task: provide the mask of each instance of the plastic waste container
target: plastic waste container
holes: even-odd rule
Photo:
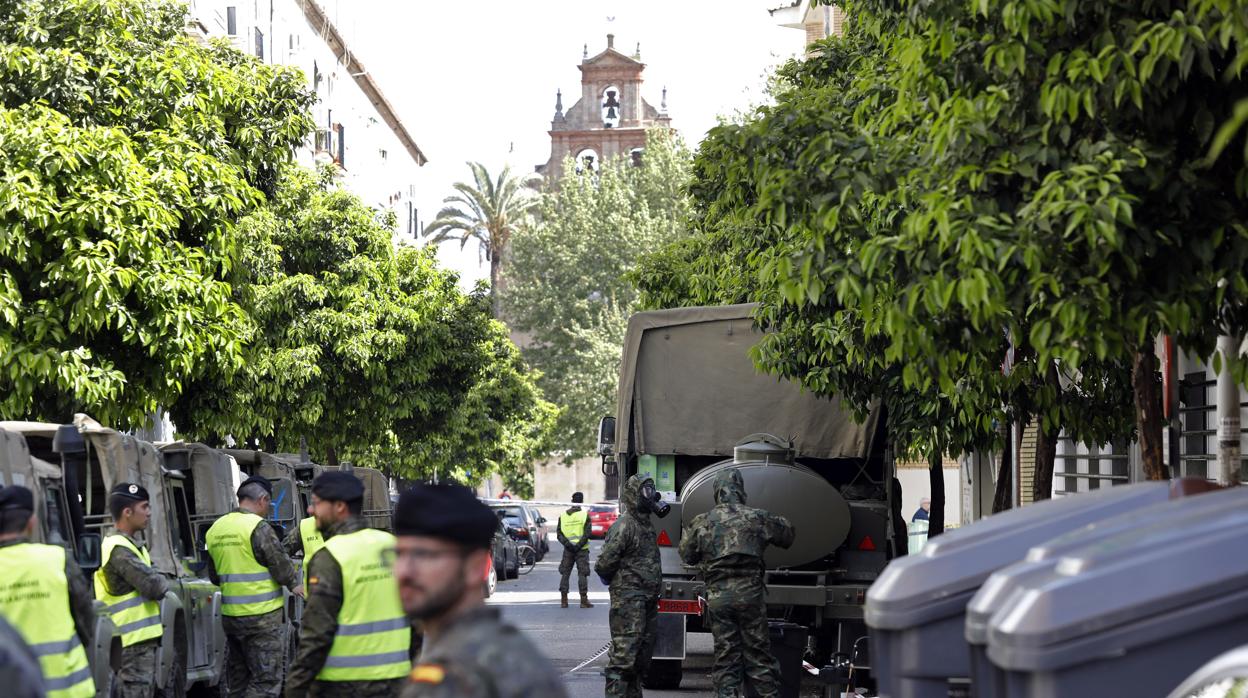
[[[929,531],[930,521],[926,520],[917,520],[908,524],[908,554],[916,554],[920,552],[927,540]]]
[[[1248,683],[1248,645],[1230,651],[1217,657],[1206,664],[1170,694],[1169,698],[1223,698],[1229,695],[1242,695],[1243,686]]]
[[[1219,507],[1187,517],[1101,539],[1060,556],[1047,572],[1025,580],[991,618],[988,629],[988,659],[1003,672],[1001,684],[1009,698],[1047,698],[1110,695],[1146,698],[1165,696],[1210,658],[1248,642],[1248,506]]]
[[[807,643],[808,631],[804,626],[786,622],[773,621],[768,624],[772,653],[779,663],[780,673],[780,698],[799,698],[802,679],[804,673],[803,662]],[[747,684],[747,697],[757,698],[757,694]]]
[[[1169,500],[1173,485],[1168,482],[1149,482],[1110,488],[1050,500],[998,514],[929,540],[921,553],[894,559],[868,591],[864,614],[869,630],[873,668],[881,698],[946,698],[950,678],[961,682],[970,677],[970,657],[963,630],[966,605],[990,573],[1022,559],[1031,547],[1091,523]]]
[[[1248,508],[1248,488],[1221,489],[1198,498],[1177,495],[1190,494],[1215,489],[1213,485],[1194,480],[1176,481],[1174,494],[1176,499],[1098,522],[1031,548],[1025,560],[1003,568],[989,577],[966,607],[965,638],[970,650],[972,694],[975,698],[1001,698],[1006,692],[1003,675],[989,661],[987,651],[989,622],[999,609],[1011,602],[1011,597],[1031,581],[1048,574],[1063,555],[1095,543],[1127,533],[1146,529],[1182,525],[1185,520],[1208,515],[1221,509],[1241,507]]]

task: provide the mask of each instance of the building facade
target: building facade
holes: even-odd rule
[[[554,182],[561,178],[564,158],[570,155],[574,156],[578,168],[595,168],[598,162],[611,157],[639,156],[646,143],[646,130],[657,127],[670,128],[671,121],[666,108],[666,88],[659,109],[650,105],[642,95],[644,65],[640,60],[639,50],[629,57],[614,47],[614,35],[608,34],[606,49],[590,58],[587,45],[578,69],[581,73],[581,95],[565,113],[562,92],[557,92],[555,113],[549,134],[551,139],[551,154],[547,162],[536,169]]]
[[[312,110],[317,130],[296,156],[301,165],[334,164],[343,185],[374,208],[394,211],[398,220],[395,238],[413,240],[419,233],[419,212],[415,206],[417,172],[427,159],[373,77],[318,0],[191,0],[188,34],[203,41],[223,37],[237,49],[268,63],[300,68],[318,99]]]
[[[845,13],[839,6],[831,5],[812,6],[807,0],[795,0],[791,4],[770,10],[769,11],[774,21],[781,26],[796,29],[804,32],[806,46],[831,36],[842,36],[844,31]]]

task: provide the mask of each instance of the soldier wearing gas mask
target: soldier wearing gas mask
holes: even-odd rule
[[[605,695],[609,698],[637,698],[642,695],[641,682],[649,666],[657,635],[657,603],[660,590],[661,568],[655,530],[650,520],[650,513],[663,518],[670,509],[655,489],[652,479],[634,474],[623,485],[620,500],[621,516],[609,531],[594,570],[610,590],[609,622],[612,642],[607,665]]]

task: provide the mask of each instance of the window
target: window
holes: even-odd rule
[[[226,31],[229,36],[237,36],[237,8],[234,6],[228,6],[226,9]]]
[[[340,123],[335,126],[337,146],[336,161],[340,167],[345,168],[345,129]]]
[[[621,93],[618,87],[610,86],[603,90],[601,100],[601,114],[604,127],[609,128],[615,127],[620,123],[622,105],[618,99]]]
[[[67,517],[61,504],[61,489],[54,487],[45,487],[44,492],[46,512],[46,522],[47,544],[58,545],[69,549],[70,536],[67,523]]]
[[[254,28],[254,52],[257,57],[263,60],[265,56],[264,45],[264,36],[262,32],[259,28]]]

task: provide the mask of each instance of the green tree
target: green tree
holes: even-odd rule
[[[511,176],[510,167],[505,167],[496,179],[492,178],[484,166],[479,163],[468,162],[474,180],[472,184],[458,182],[452,186],[458,193],[447,197],[443,202],[450,205],[443,208],[422,233],[436,243],[458,239],[462,249],[472,240],[477,241],[490,267],[491,298],[495,317],[499,317],[503,272],[513,235],[525,223],[539,199],[535,186],[541,177],[537,175]]]
[[[239,232],[234,223],[272,190],[273,175],[312,128],[307,113],[311,98],[298,71],[263,64],[223,46],[200,47],[184,35],[185,7],[171,0],[4,0],[0,2],[0,190],[0,376],[0,416],[63,419],[79,409],[122,429],[142,422],[149,411],[173,401],[187,382],[210,365],[223,372],[237,368],[248,329],[245,312],[232,300],[228,281],[238,256]]]
[[[657,130],[651,132],[639,167],[629,159],[607,159],[596,172],[576,174],[570,159],[564,166],[565,178],[543,196],[537,222],[516,233],[504,297],[505,314],[511,326],[525,337],[524,355],[542,373],[539,382],[546,397],[561,408],[555,447],[568,460],[594,453],[597,417],[614,412],[619,359],[628,318],[637,307],[637,293],[625,275],[643,254],[682,237],[688,209],[687,196],[682,192],[689,178],[690,155],[674,132]]]

